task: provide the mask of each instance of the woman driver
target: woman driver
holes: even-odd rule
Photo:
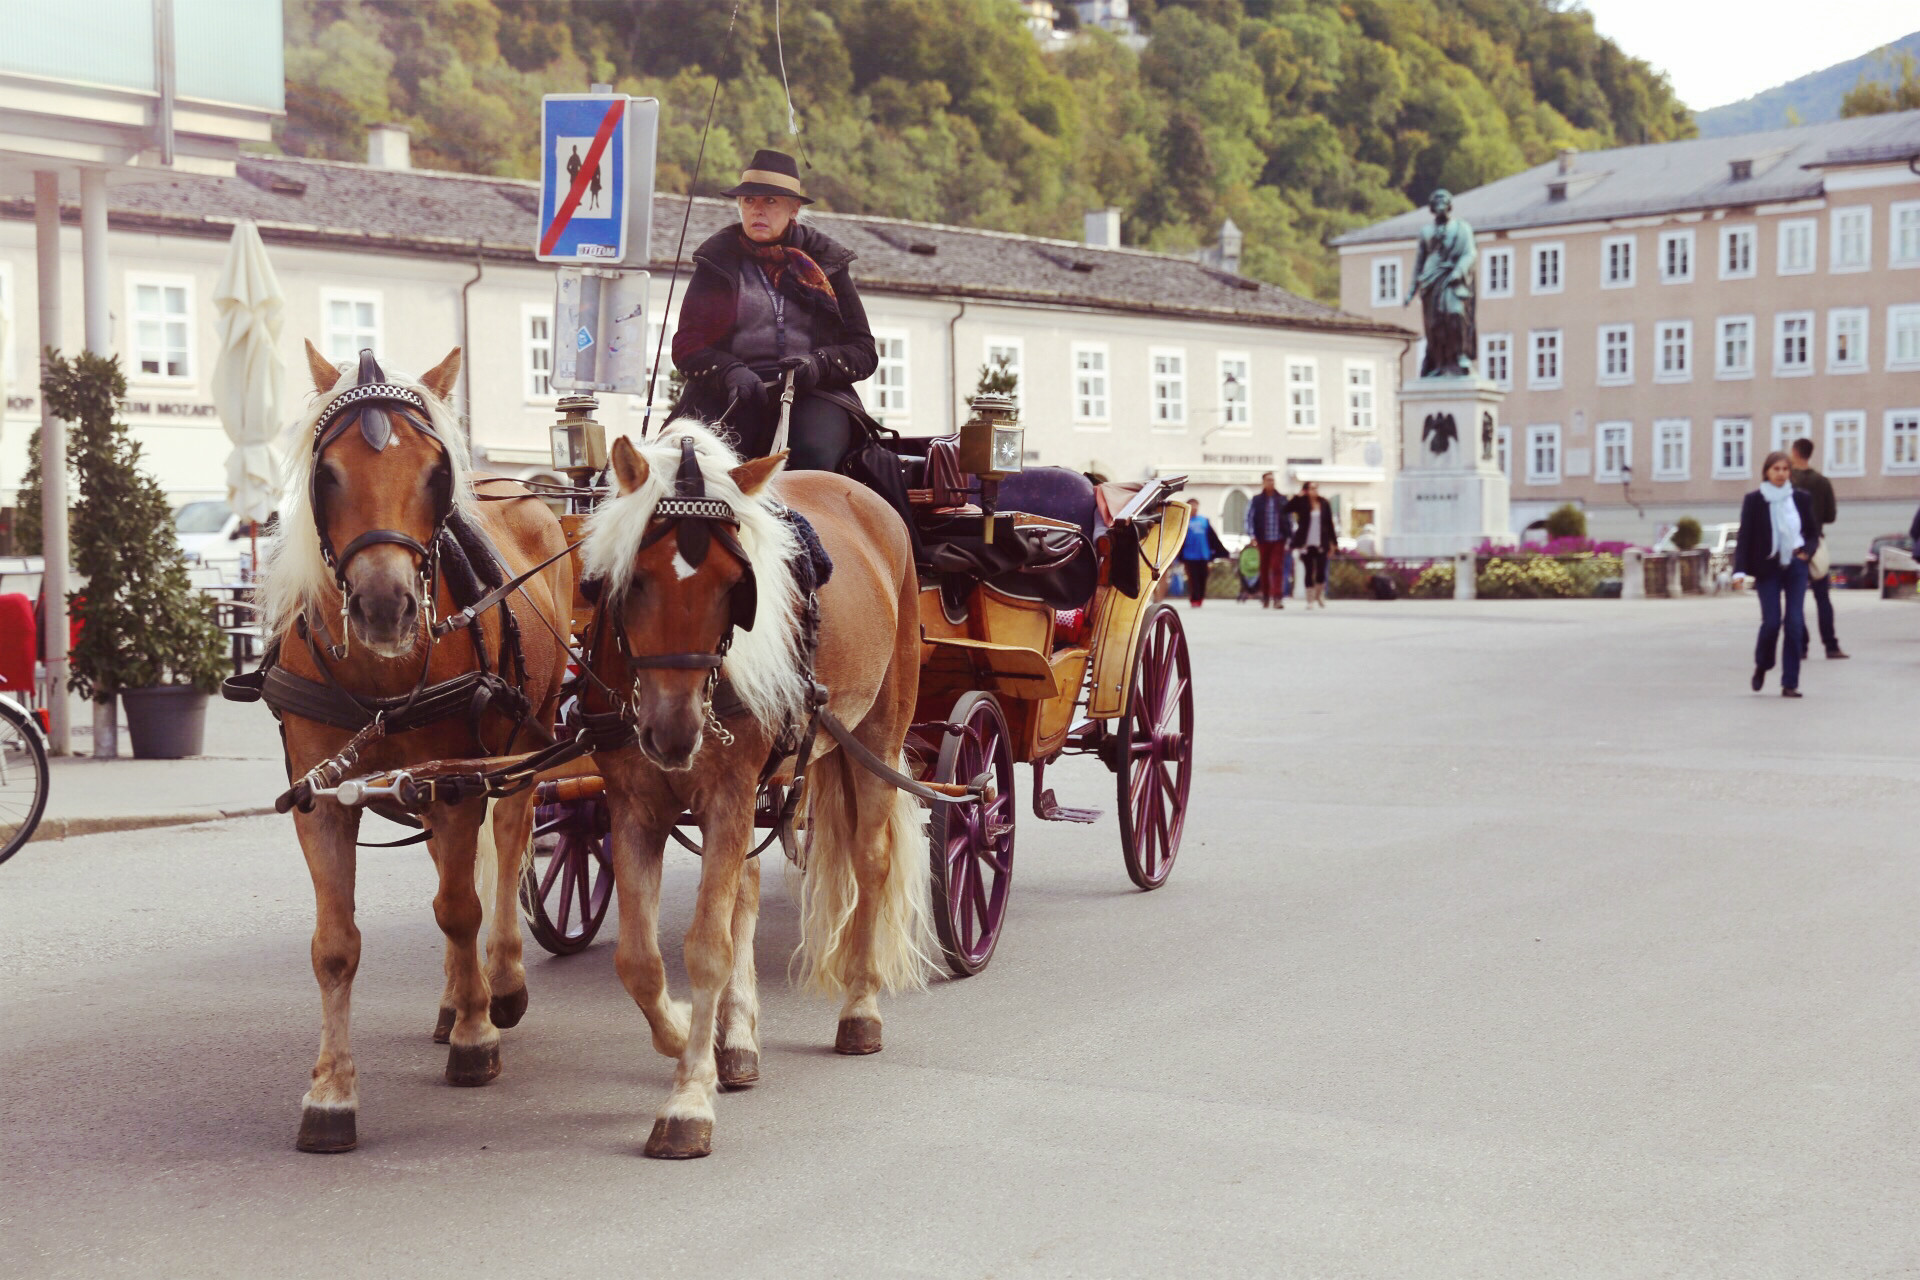
[[[780,414],[780,385],[787,370],[794,370],[796,393],[789,424],[790,469],[836,470],[855,441],[855,418],[867,419],[853,385],[872,376],[878,361],[867,318],[847,268],[855,254],[797,219],[800,206],[811,202],[802,191],[795,159],[783,153],[760,149],[736,186],[723,193],[737,199],[741,220],[710,237],[694,252],[695,271],[686,293],[672,347],[673,361],[689,381],[678,411],[690,411],[733,432],[746,458],[770,453]]]

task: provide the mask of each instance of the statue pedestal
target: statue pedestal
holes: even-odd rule
[[[1393,530],[1384,537],[1383,552],[1392,557],[1444,557],[1472,551],[1484,541],[1510,542],[1510,482],[1497,463],[1494,433],[1503,394],[1492,382],[1476,377],[1418,378],[1403,385],[1399,395],[1403,420],[1402,464],[1395,480]]]

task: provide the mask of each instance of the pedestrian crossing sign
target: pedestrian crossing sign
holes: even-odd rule
[[[648,265],[658,117],[658,100],[607,93],[546,95],[542,105],[542,171],[535,258],[544,262],[606,266]]]

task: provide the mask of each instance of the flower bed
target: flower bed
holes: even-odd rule
[[[1477,554],[1476,596],[1492,599],[1582,598],[1600,595],[1604,584],[1621,577],[1622,561],[1618,551],[1627,544],[1594,544],[1584,539],[1561,539],[1560,543],[1583,543],[1585,547],[1546,554],[1506,550],[1496,554]],[[1453,559],[1394,560],[1343,554],[1335,556],[1329,566],[1329,594],[1336,598],[1363,598],[1373,596],[1372,581],[1381,575],[1391,579],[1399,596],[1421,599],[1453,598],[1455,572]]]

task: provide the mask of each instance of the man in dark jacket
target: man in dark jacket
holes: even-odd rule
[[[1815,444],[1811,439],[1802,438],[1793,442],[1791,449],[1793,485],[1812,499],[1815,516],[1823,530],[1831,526],[1837,517],[1837,503],[1831,481],[1810,466]],[[1824,573],[1810,579],[1820,633],[1827,659],[1846,659],[1849,655],[1842,651],[1837,636],[1834,611],[1830,595],[1830,575]],[[1810,650],[1810,637],[1804,627],[1799,639],[1803,660]]]
[[[1263,607],[1282,608],[1291,584],[1291,540],[1292,526],[1286,496],[1279,492],[1274,472],[1269,471],[1262,475],[1262,490],[1250,502],[1246,512],[1245,531],[1257,546],[1259,559],[1259,586]]]

